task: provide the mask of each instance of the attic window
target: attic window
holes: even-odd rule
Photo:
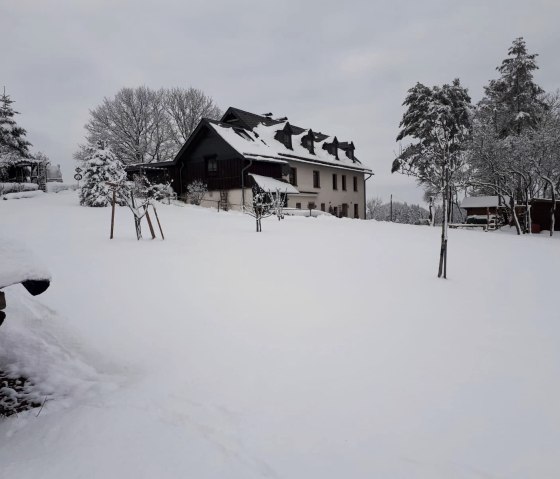
[[[355,150],[353,143],[350,143],[350,144],[346,150],[346,155],[349,159],[353,161],[355,160],[354,155],[354,148]]]
[[[284,127],[283,129],[278,131],[281,135],[281,140],[285,147],[289,149],[293,149],[292,144],[292,136],[293,132],[290,124],[287,122]]]
[[[286,147],[287,148],[292,149],[292,140],[291,133],[284,131],[284,144]]]
[[[337,160],[339,159],[338,154],[338,143],[339,145],[337,138],[335,137],[333,141],[328,146],[328,152],[333,155],[334,155]]]
[[[310,130],[307,135],[303,136],[302,139],[302,145],[312,154],[314,154],[314,136],[312,131]]]

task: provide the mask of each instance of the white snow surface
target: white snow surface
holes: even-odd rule
[[[496,207],[500,206],[499,196],[476,196],[474,197],[465,197],[461,203],[461,208],[471,208]],[[509,197],[504,197],[505,202],[509,201]],[[507,206],[507,204],[502,204],[502,206]]]
[[[551,292],[560,267],[559,238],[544,235],[514,236],[505,232],[449,231],[449,281],[436,279],[440,231],[436,228],[325,217],[263,220],[263,233],[255,233],[252,217],[191,206],[158,206],[158,213],[167,239],[135,241],[133,220],[128,210],[117,208],[115,239],[109,240],[110,208],[80,208],[75,191],[18,202],[0,202],[2,224],[17,241],[24,241],[50,266],[53,284],[42,296],[31,297],[19,286],[6,287],[7,319],[0,328],[0,365],[29,376],[49,399],[38,417],[36,410],[0,421],[0,477],[21,479],[102,478],[379,478],[406,479],[557,478],[560,465],[560,326],[557,299]]]
[[[25,191],[9,193],[3,195],[0,197],[4,200],[19,199],[29,198],[33,198],[39,196],[41,196],[45,193],[41,190],[31,190],[29,191]]]
[[[50,273],[41,260],[34,255],[32,251],[25,247],[23,240],[16,241],[0,233],[0,289],[29,280],[46,280],[50,279]]]
[[[333,165],[342,168],[372,172],[369,168],[359,163],[354,162],[347,157],[345,151],[338,148],[338,160],[323,148],[323,144],[332,142],[335,137],[329,137],[322,141],[314,143],[314,155],[301,145],[302,138],[307,132],[292,136],[292,149],[286,148],[284,144],[274,138],[277,131],[283,129],[286,123],[281,123],[268,126],[261,123],[251,131],[240,129],[240,135],[231,127],[224,126],[210,122],[211,127],[239,153],[263,161],[286,163],[289,158],[290,161],[317,162]]]

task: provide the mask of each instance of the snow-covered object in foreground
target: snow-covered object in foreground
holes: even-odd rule
[[[43,191],[39,190],[33,190],[31,191],[25,191],[10,193],[3,195],[2,198],[4,200],[16,199],[31,198],[43,195]]]
[[[80,192],[80,203],[82,206],[101,207],[106,207],[109,203],[109,197],[110,189],[106,182],[118,183],[126,179],[126,174],[122,162],[115,157],[111,150],[107,148],[103,145],[99,145],[97,149],[91,149],[88,158],[85,163],[84,174],[84,183]]]
[[[10,291],[8,320],[0,330],[0,360],[41,387],[40,400],[53,391],[41,413],[30,411],[0,422],[0,477],[23,479],[177,479],[371,478],[392,479],[557,479],[560,436],[560,324],[557,319],[558,302],[550,287],[560,269],[560,236],[514,236],[513,231],[450,230],[454,279],[445,283],[433,279],[433,255],[439,232],[437,228],[423,228],[386,222],[338,220],[332,217],[265,219],[262,236],[251,233],[252,224],[243,214],[194,207],[158,206],[160,217],[169,227],[170,239],[162,243],[136,242],[130,215],[116,214],[117,241],[107,241],[108,210],[76,208],[76,193],[19,202],[0,202],[1,225],[19,241],[26,241],[49,265],[57,282],[39,301],[17,287]],[[53,217],[65,228],[52,228]]]
[[[38,295],[45,291],[49,286],[51,277],[49,272],[31,252],[20,244],[6,238],[0,237],[0,289],[16,284],[20,283],[33,295]]]
[[[35,191],[39,189],[39,185],[35,183],[27,183],[5,182],[0,182],[0,195],[14,192],[29,191]]]

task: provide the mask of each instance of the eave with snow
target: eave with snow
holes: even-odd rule
[[[209,191],[202,204],[216,207],[221,201],[223,207],[240,208],[243,200],[242,188],[246,189],[254,184],[256,177],[268,177],[291,187],[289,192],[288,207],[307,209],[311,207],[328,211],[338,216],[365,218],[365,181],[374,174],[356,158],[353,141],[341,141],[336,137],[293,125],[285,118],[274,119],[272,114],[259,115],[230,107],[219,121],[203,119],[172,161],[128,166],[129,173],[141,170],[154,179],[169,178],[178,197],[184,197],[188,184],[197,179],[207,183]]]

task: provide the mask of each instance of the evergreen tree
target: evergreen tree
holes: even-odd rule
[[[29,150],[30,143],[26,140],[26,130],[18,126],[13,117],[18,113],[11,107],[14,102],[4,91],[0,98],[0,156],[15,158],[27,158],[31,157]]]
[[[508,56],[497,69],[500,74],[500,79],[490,81],[489,85],[485,87],[485,97],[480,103],[481,110],[487,115],[487,120],[493,124],[495,132],[502,138],[513,134],[520,134],[524,128],[536,126],[546,106],[540,97],[544,92],[542,88],[533,81],[533,72],[538,69],[536,61],[537,54],[528,54],[525,40],[521,37],[514,40],[508,51]]]
[[[106,182],[120,183],[126,179],[126,174],[122,162],[115,157],[111,150],[106,147],[104,143],[100,142],[96,148],[89,148],[88,154],[84,164],[84,183],[80,192],[80,204],[83,206],[100,207],[104,207],[108,205],[110,201],[109,195],[110,189]]]

